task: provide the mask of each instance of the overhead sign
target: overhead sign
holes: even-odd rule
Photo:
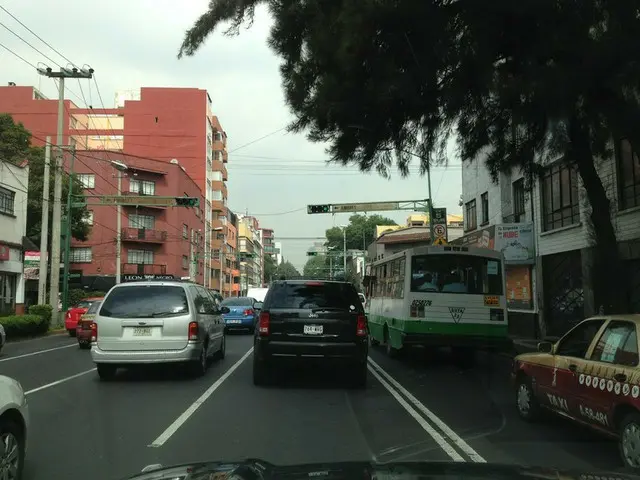
[[[172,206],[176,205],[176,201],[175,197],[145,196],[121,195],[105,195],[100,197],[100,203],[103,205],[122,205],[145,206]]]
[[[332,205],[333,213],[352,212],[384,211],[398,210],[400,206],[398,202],[380,202],[376,203],[364,203],[336,204]]]
[[[446,208],[432,208],[432,218],[430,219],[433,223],[433,229],[434,235],[433,244],[440,245],[447,244],[448,237],[447,226],[447,213]],[[440,242],[444,241],[444,243]]]

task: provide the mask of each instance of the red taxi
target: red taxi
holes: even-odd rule
[[[97,300],[102,300],[102,297],[90,297],[82,300],[76,305],[68,309],[65,315],[65,328],[72,337],[76,335],[76,329],[79,321],[82,315],[86,313],[90,306]]]
[[[542,342],[538,344],[538,352],[519,355],[514,360],[512,378],[516,387],[516,403],[519,414],[524,420],[531,421],[537,419],[543,411],[551,411],[607,435],[618,439],[620,454],[625,466],[640,469],[640,381],[638,331],[640,324],[640,314],[629,315],[599,316],[587,319],[578,324],[556,343]]]
[[[103,298],[99,298],[94,301],[85,314],[82,315],[76,329],[76,335],[80,349],[90,349],[92,340],[95,336],[95,330],[94,319],[101,304],[104,299]]]

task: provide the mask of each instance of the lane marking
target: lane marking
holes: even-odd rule
[[[437,427],[462,451],[469,456],[471,460],[477,463],[486,463],[486,460],[456,433],[412,394],[407,390],[379,365],[374,360],[369,357],[369,363],[377,369],[381,375],[403,395]]]
[[[154,448],[160,447],[168,441],[171,437],[222,384],[250,355],[253,351],[253,346],[215,382],[177,418],[166,430],[147,447]]]
[[[440,433],[439,433],[395,390],[389,384],[371,365],[368,365],[368,369],[374,376],[388,391],[398,402],[416,421],[450,457],[453,461],[460,462],[465,462],[465,460],[443,437]]]
[[[19,355],[12,357],[4,358],[0,359],[0,362],[4,362],[24,358],[41,354],[49,352],[73,347],[77,347],[77,343],[72,343],[72,344],[51,348],[28,353]]]
[[[29,395],[48,388],[55,386],[74,379],[95,371],[98,369],[93,368],[92,369],[81,372],[61,379],[41,386],[27,391],[26,390],[25,395]]]

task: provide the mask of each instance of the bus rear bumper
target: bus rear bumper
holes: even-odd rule
[[[403,346],[448,347],[469,347],[481,350],[506,351],[509,352],[513,350],[513,342],[509,337],[495,336],[469,335],[424,334],[410,333],[406,333],[402,335],[402,342]]]

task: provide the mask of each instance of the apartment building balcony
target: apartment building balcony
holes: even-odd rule
[[[152,275],[162,275],[166,274],[167,268],[167,264],[145,264],[123,263],[121,270],[122,274]]]
[[[218,212],[226,212],[226,207],[223,200],[213,200],[211,203],[211,207],[213,211]]]
[[[166,242],[168,236],[167,231],[141,228],[126,227],[121,229],[121,240],[124,242],[133,242],[142,243],[161,244]]]

